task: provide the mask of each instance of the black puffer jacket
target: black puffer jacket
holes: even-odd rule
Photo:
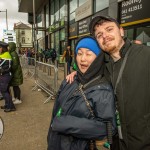
[[[91,88],[90,85],[85,89],[84,88],[84,92],[91,105],[91,106],[94,111],[95,117],[97,119],[92,119],[90,112],[81,94],[78,89],[79,87],[79,83],[76,79],[71,85],[67,83],[64,81],[61,86],[59,92],[59,94],[56,100],[54,107],[52,119],[48,137],[48,150],[83,150],[87,149],[87,144],[89,139],[103,139],[107,134],[105,121],[112,121],[113,123],[113,132],[115,132],[115,119],[114,115],[115,111],[114,106],[114,98],[111,86],[107,83],[106,82],[104,78],[100,76],[94,82],[95,86],[94,84]],[[58,114],[61,108],[62,112],[59,118]]]

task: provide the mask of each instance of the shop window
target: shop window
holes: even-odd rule
[[[50,6],[46,5],[46,28],[50,27],[49,26],[49,7]]]
[[[60,3],[60,22],[61,20],[60,25],[63,26],[65,25],[65,18],[67,13],[66,10],[65,0],[61,0]]]
[[[55,32],[55,37],[54,35],[55,41],[55,49],[57,52],[58,54],[59,52],[59,31]]]
[[[54,2],[51,2],[50,6],[51,6],[50,12],[51,16],[50,15],[51,19],[51,25],[55,24],[54,23]]]
[[[79,0],[79,6],[80,6],[86,2],[88,0]]]
[[[74,12],[77,7],[77,0],[70,0],[70,13]]]
[[[125,37],[126,37],[132,41],[133,40],[133,36],[134,30],[132,29],[128,29],[126,30],[125,31]]]
[[[136,40],[142,41],[141,42],[145,45],[150,46],[150,26],[146,26],[144,27],[140,27],[136,29]]]
[[[55,12],[54,19],[55,25],[56,23],[58,28],[59,26],[59,0],[55,0]]]
[[[51,39],[50,41],[51,43],[50,42],[51,48],[54,48],[54,33],[52,33],[51,35]]]
[[[109,0],[94,0],[94,12],[97,12],[106,8],[109,7]]]
[[[41,13],[37,15],[36,22],[37,20],[37,25],[38,27],[42,27],[42,14]]]
[[[73,21],[69,23],[74,23],[73,20],[75,19],[75,12],[74,12],[70,14],[70,21]]]
[[[60,30],[60,40],[65,40],[65,29],[61,29],[63,30]]]

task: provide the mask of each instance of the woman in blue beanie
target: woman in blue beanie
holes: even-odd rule
[[[104,56],[98,44],[94,38],[89,36],[81,39],[77,42],[75,50],[75,61],[78,68],[76,77],[73,83],[69,84],[66,80],[63,81],[57,94],[56,100],[54,105],[52,117],[51,121],[47,141],[48,139],[48,150],[91,150],[93,145],[94,146],[93,150],[97,149],[95,145],[95,140],[103,140],[107,135],[106,122],[112,122],[112,131],[114,135],[116,131],[115,118],[114,98],[113,91],[109,83],[105,79],[103,75],[103,62]]]

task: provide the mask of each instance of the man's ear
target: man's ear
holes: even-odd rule
[[[119,28],[121,36],[124,37],[124,30],[121,26],[120,29]]]

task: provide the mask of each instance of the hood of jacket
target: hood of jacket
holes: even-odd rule
[[[12,52],[16,50],[16,44],[14,42],[10,42],[8,43],[9,45],[9,51]]]

